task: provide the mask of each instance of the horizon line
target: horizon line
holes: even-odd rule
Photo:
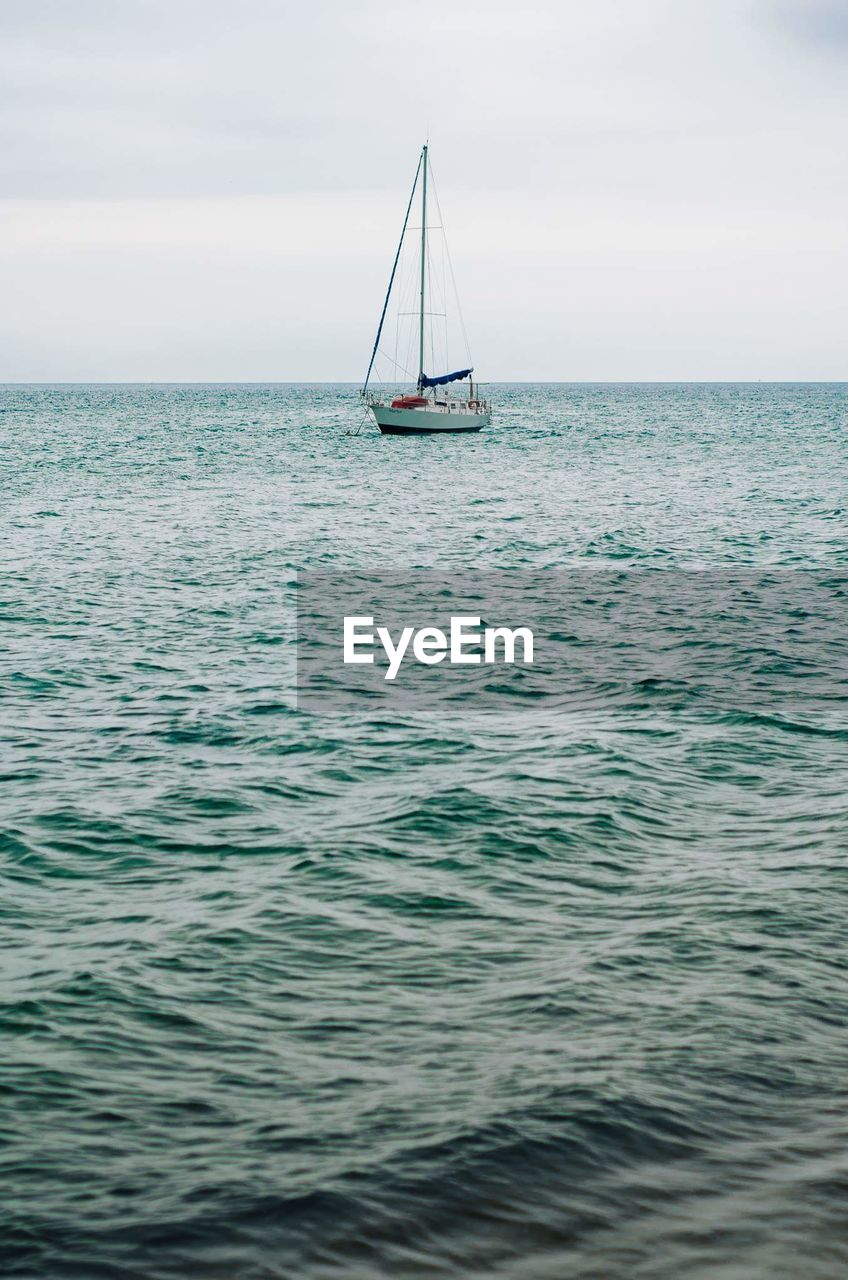
[[[557,386],[698,385],[847,385],[848,379],[844,378],[630,378],[594,379],[590,378],[570,379],[504,379],[479,383],[486,386]],[[346,379],[229,379],[225,380],[195,379],[0,379],[0,387],[33,386],[326,386],[360,387],[361,381]],[[406,384],[390,383],[380,385],[392,387]]]

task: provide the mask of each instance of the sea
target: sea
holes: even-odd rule
[[[0,1255],[5,1276],[38,1280],[830,1280],[848,1274],[848,634],[832,627],[806,652],[831,683],[806,699],[802,680],[772,709],[767,658],[784,635],[817,633],[819,588],[838,609],[848,598],[848,384],[552,384],[492,386],[493,424],[477,436],[381,438],[349,385],[7,385],[0,388],[0,856]],[[744,629],[721,661],[734,696],[712,699],[688,681],[601,684],[583,708],[489,703],[431,715],[427,705],[297,697],[297,584],[317,571],[366,582],[383,574],[577,575],[595,599],[612,580],[644,601],[675,582],[780,582],[767,635]],[[704,653],[712,635],[690,590],[683,618],[668,615],[669,643],[693,625]]]

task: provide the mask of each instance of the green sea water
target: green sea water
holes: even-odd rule
[[[671,572],[825,574],[833,592],[848,591],[848,385],[578,385],[493,387],[494,424],[475,438],[345,436],[361,415],[351,386],[7,386],[0,389],[3,560],[0,599],[0,943],[0,1255],[6,1275],[42,1280],[267,1280],[278,1277],[553,1280],[830,1280],[848,1271],[848,924],[848,727],[839,695],[822,718],[803,705],[769,708],[620,698],[581,717],[459,718],[298,706],[294,694],[296,585],[301,573],[460,572]],[[785,627],[816,617],[788,592]],[[832,667],[845,670],[838,636]]]

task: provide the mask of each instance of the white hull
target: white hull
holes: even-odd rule
[[[489,425],[491,417],[490,413],[454,412],[420,408],[395,409],[387,406],[374,405],[370,407],[376,423],[384,434],[408,434],[474,432]]]

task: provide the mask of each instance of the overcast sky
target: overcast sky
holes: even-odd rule
[[[318,0],[0,0],[0,380],[354,380],[363,376],[418,152],[427,130],[477,372],[483,379],[848,379],[848,0]]]

